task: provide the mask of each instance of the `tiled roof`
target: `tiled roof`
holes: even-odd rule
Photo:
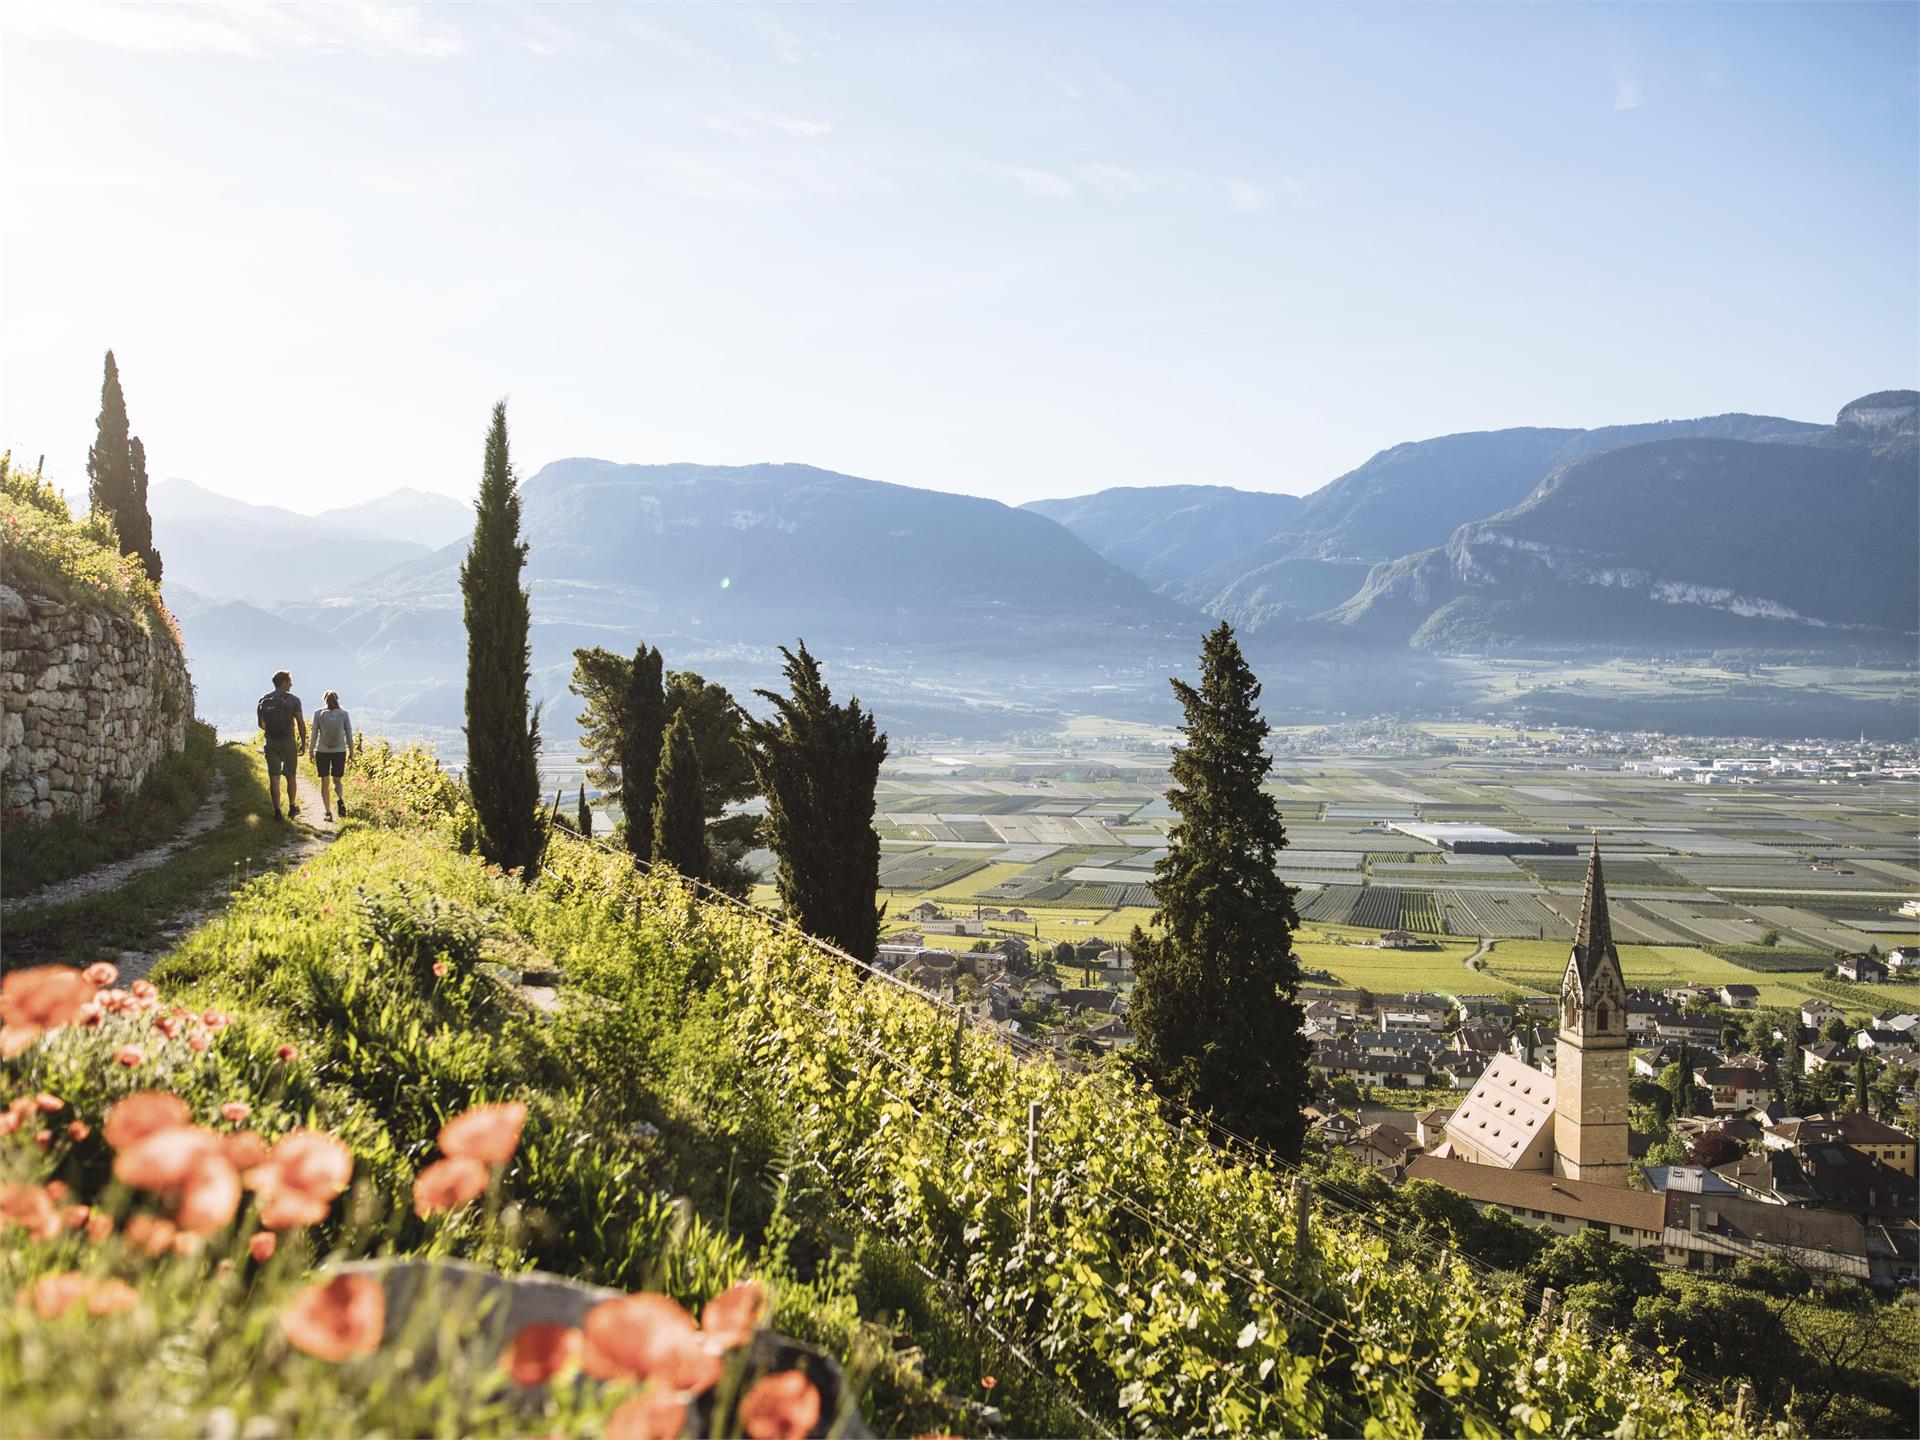
[[[1458,1146],[1467,1146],[1508,1165],[1517,1164],[1552,1121],[1555,1101],[1555,1082],[1540,1071],[1504,1053],[1493,1058],[1446,1126],[1447,1135]]]
[[[1453,1159],[1421,1156],[1408,1163],[1407,1179],[1429,1179],[1478,1202],[1541,1210],[1550,1214],[1658,1232],[1666,1219],[1667,1197],[1610,1185],[1560,1178],[1543,1171],[1515,1171]]]

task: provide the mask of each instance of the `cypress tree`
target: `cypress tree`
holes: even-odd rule
[[[781,647],[790,695],[756,691],[774,710],[773,719],[749,721],[747,732],[755,776],[767,806],[762,831],[779,861],[779,894],[788,915],[807,932],[864,961],[874,956],[882,908],[877,904],[879,841],[872,822],[878,774],[888,743],[856,698],[843,705],[834,705],[817,661],[801,643],[796,653]]]
[[[624,838],[629,851],[641,862],[653,860],[653,821],[658,775],[667,720],[662,651],[642,643],[637,649],[627,675],[627,686],[621,707],[619,738],[621,807],[625,818]]]
[[[593,813],[586,797],[584,783],[582,783],[579,790],[576,813],[576,820],[579,833],[586,838],[591,838],[593,834]]]
[[[121,537],[122,553],[127,553],[126,540],[134,490],[128,417],[115,356],[110,349],[105,356],[100,412],[96,424],[96,439],[89,451],[86,468],[89,479],[89,508],[112,519]]]
[[[1169,800],[1179,818],[1170,833],[1168,852],[1155,868],[1156,934],[1136,928],[1128,944],[1135,954],[1137,983],[1128,1019],[1137,1033],[1136,1063],[1165,1097],[1217,1117],[1226,1128],[1270,1146],[1289,1159],[1298,1154],[1305,1127],[1299,1108],[1310,1095],[1309,1050],[1296,997],[1300,973],[1291,945],[1296,919],[1291,889],[1276,875],[1276,861],[1287,840],[1276,802],[1262,787],[1272,763],[1264,748],[1269,729],[1256,707],[1261,687],[1243,658],[1230,626],[1222,622],[1204,641],[1199,688],[1171,681],[1185,712],[1184,742],[1173,754]]]
[[[705,810],[705,784],[695,737],[685,715],[676,715],[667,731],[657,772],[652,820],[652,850],[654,863],[668,865],[689,879],[704,880],[709,866]]]
[[[144,445],[137,435],[129,441],[130,470],[132,497],[126,526],[120,529],[124,553],[138,554],[150,579],[157,584],[161,579],[162,563],[153,541],[153,529],[148,500],[149,482]]]
[[[520,537],[520,498],[510,461],[505,403],[495,405],[488,435],[472,544],[460,571],[468,645],[466,727],[469,786],[478,820],[479,848],[488,861],[531,878],[537,869],[541,846],[537,713],[530,713],[529,598],[521,580],[528,547]]]

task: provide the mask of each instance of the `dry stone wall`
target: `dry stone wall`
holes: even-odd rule
[[[45,819],[61,813],[89,818],[109,799],[131,797],[157,759],[183,748],[193,705],[192,683],[177,644],[165,629],[147,630],[112,612],[0,586],[0,785],[6,809]]]

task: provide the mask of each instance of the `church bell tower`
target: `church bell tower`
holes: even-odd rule
[[[1554,1174],[1567,1178],[1626,1187],[1628,1183],[1628,1092],[1629,1060],[1625,984],[1611,929],[1596,835],[1591,855],[1581,915],[1561,987],[1555,1082]]]

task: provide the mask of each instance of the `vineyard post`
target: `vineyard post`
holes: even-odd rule
[[[1306,1176],[1300,1176],[1295,1180],[1293,1199],[1295,1215],[1294,1252],[1294,1274],[1297,1280],[1304,1278],[1308,1259],[1310,1234],[1310,1214],[1312,1195],[1312,1183]]]
[[[1560,1296],[1558,1290],[1552,1287],[1546,1287],[1542,1290],[1540,1310],[1536,1325],[1536,1333],[1544,1337],[1550,1333],[1554,1316]]]
[[[1734,1420],[1736,1433],[1743,1436],[1746,1434],[1746,1413],[1752,1392],[1751,1382],[1743,1379],[1739,1385],[1736,1398]]]
[[[1025,1196],[1025,1242],[1030,1246],[1032,1238],[1038,1170],[1037,1161],[1037,1148],[1041,1103],[1036,1100],[1029,1102],[1027,1120],[1025,1178],[1023,1185]]]

